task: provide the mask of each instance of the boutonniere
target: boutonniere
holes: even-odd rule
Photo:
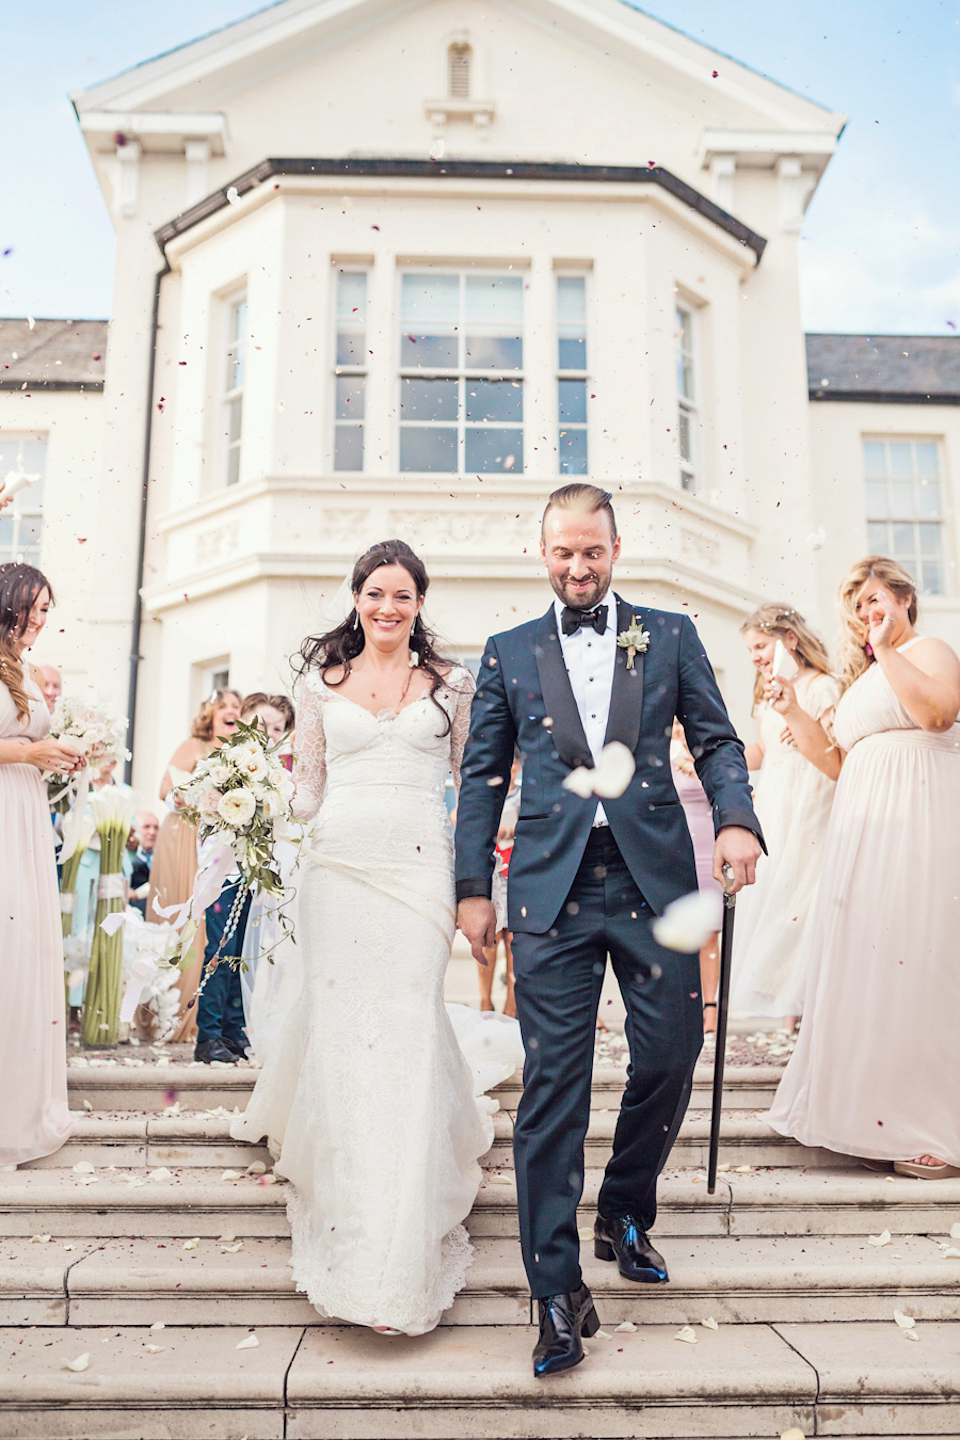
[[[634,660],[637,653],[645,654],[650,642],[650,634],[644,630],[638,618],[634,615],[630,626],[618,635],[617,642],[619,647],[626,649],[627,653],[627,670],[634,670]]]

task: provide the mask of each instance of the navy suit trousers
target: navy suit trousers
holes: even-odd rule
[[[241,954],[252,895],[247,894],[236,929],[220,950],[221,959],[214,970],[208,974],[207,967],[218,951],[229,914],[239,885],[238,881],[224,887],[219,897],[205,912],[206,936],[204,967],[206,983],[197,1000],[198,1043],[221,1036],[245,1047],[248,1042],[245,1030],[240,974],[223,957],[236,957]]]
[[[584,1182],[584,1141],[589,1121],[596,1016],[608,953],[625,1003],[630,1064],[610,1158],[599,1195],[598,1212],[608,1218],[629,1214],[646,1231],[656,1219],[656,1183],[679,1129],[690,1096],[694,1064],[702,1046],[703,1026],[698,955],[667,951],[653,939],[651,913],[607,828],[593,831],[568,897],[552,930],[544,935],[513,933],[517,1009],[526,1051],[523,1095],[516,1120],[514,1144],[522,1251],[533,1297],[573,1292],[581,1282],[577,1213]]]

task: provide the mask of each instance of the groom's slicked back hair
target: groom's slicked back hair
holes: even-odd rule
[[[611,538],[615,540],[618,534],[611,494],[589,483],[580,482],[569,484],[559,488],[550,494],[542,519],[541,532],[543,537],[546,518],[552,509],[557,509],[588,514],[604,511],[608,518],[611,530]]]

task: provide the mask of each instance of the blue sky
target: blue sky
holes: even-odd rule
[[[807,329],[960,334],[960,0],[737,0],[649,0],[644,10],[851,118],[846,131],[809,210],[801,242],[804,321]],[[6,0],[3,23],[5,61],[0,113],[4,141],[0,175],[0,250],[13,249],[0,259],[0,314],[80,317],[109,315],[114,237],[67,94],[257,9],[247,0]]]

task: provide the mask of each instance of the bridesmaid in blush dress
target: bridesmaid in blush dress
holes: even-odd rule
[[[804,941],[809,969],[805,1010],[799,1038],[768,1117],[773,1128],[806,1144],[862,1158],[872,1167],[930,1179],[960,1176],[960,1054],[956,1014],[957,938],[960,933],[960,848],[957,844],[960,786],[960,659],[942,640],[916,635],[917,600],[912,579],[897,561],[871,556],[851,569],[839,591],[845,632],[839,665],[844,689],[835,713],[835,735],[844,757],[824,849],[821,881]]]
[[[0,565],[0,901],[0,1145],[0,1169],[7,1170],[58,1151],[73,1130],[67,1099],[65,998],[63,975],[63,951],[54,837],[42,771],[73,774],[84,762],[74,751],[49,738],[50,718],[43,696],[41,675],[23,663],[22,652],[34,644],[43,628],[52,598],[48,582],[38,570],[22,564]]]

